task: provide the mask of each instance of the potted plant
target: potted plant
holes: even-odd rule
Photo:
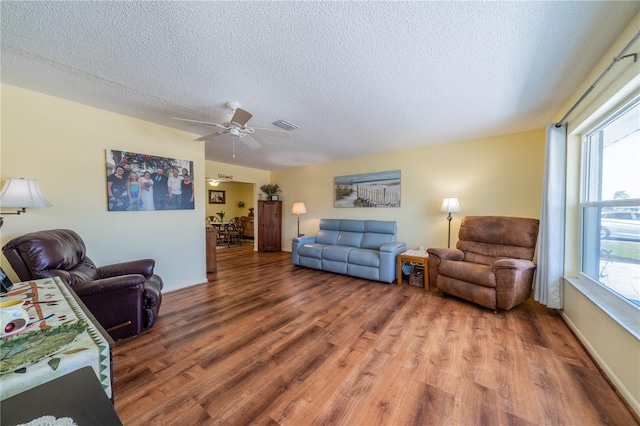
[[[274,195],[281,191],[278,185],[276,184],[265,184],[260,187],[260,190],[264,192],[267,196],[267,199],[273,199]]]

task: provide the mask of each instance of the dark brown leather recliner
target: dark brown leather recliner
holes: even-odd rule
[[[453,295],[494,310],[498,308],[508,310],[528,299],[531,293],[534,272],[536,267],[533,258],[538,235],[539,219],[495,216],[467,216],[462,219],[456,249],[428,248],[429,279],[431,285],[435,284],[437,288],[445,293]]]
[[[145,259],[99,267],[87,256],[85,244],[78,234],[73,231],[65,229],[56,229],[35,232],[23,235],[8,242],[2,249],[3,253],[20,279],[24,281],[57,276],[67,282],[99,322],[109,333],[114,340],[137,335],[151,328],[157,316],[161,304],[163,283],[161,278],[154,274],[155,260]]]

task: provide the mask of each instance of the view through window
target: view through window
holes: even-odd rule
[[[582,248],[581,263],[581,271],[584,276],[606,287],[640,308],[640,97],[635,99],[587,133],[583,139],[583,166],[581,209]]]

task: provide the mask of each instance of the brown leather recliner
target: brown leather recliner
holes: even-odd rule
[[[467,216],[462,219],[456,249],[428,248],[429,277],[430,283],[445,293],[459,297],[494,310],[498,308],[508,310],[528,299],[531,293],[534,272],[536,267],[533,258],[538,235],[539,219],[495,216]]]
[[[157,316],[161,304],[163,283],[161,278],[154,274],[155,260],[145,259],[99,267],[87,256],[85,244],[78,234],[73,231],[65,229],[56,229],[35,232],[23,235],[8,242],[2,249],[5,256],[18,276],[22,281],[58,276],[68,283],[98,321],[109,333],[114,340],[137,335],[151,328]]]

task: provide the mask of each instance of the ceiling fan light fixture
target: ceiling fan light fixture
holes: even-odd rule
[[[241,106],[240,105],[238,102],[234,101],[230,101],[226,102],[225,106],[233,112],[234,111]]]
[[[279,127],[288,131],[294,130],[298,128],[298,126],[289,122],[285,120],[282,119],[271,123]]]

